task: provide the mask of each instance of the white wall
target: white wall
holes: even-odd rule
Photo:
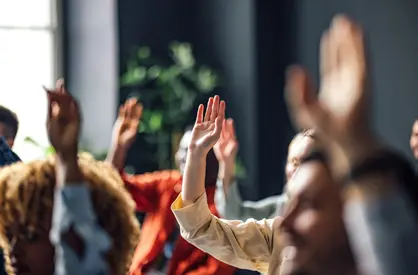
[[[68,65],[69,87],[71,91],[80,101],[83,113],[84,123],[82,135],[82,141],[91,151],[100,152],[107,149],[110,141],[112,126],[115,119],[118,96],[118,65],[117,18],[117,0],[70,0],[68,3],[69,45],[65,45],[69,51]]]

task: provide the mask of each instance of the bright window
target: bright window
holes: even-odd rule
[[[28,136],[44,147],[48,146],[45,124],[47,105],[46,96],[42,86],[53,87],[57,73],[57,48],[56,0],[0,0],[0,104],[9,108],[16,113],[20,121],[20,125],[14,149],[24,161],[31,160],[43,157],[45,151],[25,141]]]

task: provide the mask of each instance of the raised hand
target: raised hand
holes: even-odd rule
[[[220,100],[219,96],[209,98],[205,112],[203,104],[199,106],[198,110],[195,124],[193,129],[190,143],[189,148],[192,153],[194,152],[204,154],[206,155],[218,141],[221,135],[222,126],[225,116],[225,102]]]
[[[238,143],[236,139],[235,131],[234,126],[234,122],[232,119],[228,119],[223,122],[220,138],[214,147],[214,152],[218,160],[219,164],[218,179],[222,180],[225,194],[227,194],[230,186],[232,183],[235,176],[235,167],[236,157],[238,150]]]
[[[134,141],[137,135],[138,129],[140,123],[140,119],[142,114],[142,105],[138,103],[137,99],[131,98],[126,101],[119,109],[119,114],[114,126],[113,133],[113,144],[119,147],[126,149],[130,147]]]
[[[77,102],[71,95],[67,93],[62,80],[58,80],[55,90],[46,89],[48,100],[47,132],[52,146],[55,148],[57,155],[65,159],[77,157],[79,136],[80,131],[81,119],[79,107]]]
[[[214,98],[209,98],[205,114],[204,105],[199,105],[195,124],[192,131],[187,158],[183,177],[182,194],[183,205],[186,206],[195,202],[205,191],[205,181],[206,159],[208,153],[213,147],[219,139],[221,135],[222,127],[225,115],[225,102],[220,100],[219,96],[215,96]]]
[[[321,77],[320,90],[317,98],[306,71],[299,67],[294,67],[289,70],[287,85],[287,101],[295,123],[302,128],[315,128],[325,137],[339,145],[343,151],[350,151],[353,145],[357,146],[363,144],[370,140],[371,132],[368,121],[369,93],[365,86],[366,78],[366,62],[362,31],[359,26],[345,16],[336,16],[333,21],[329,30],[325,32],[321,40],[320,67]]]
[[[217,143],[215,144],[214,149],[215,154],[219,162],[235,164],[235,160],[238,149],[238,143],[236,138],[233,119],[224,120],[220,137]]]

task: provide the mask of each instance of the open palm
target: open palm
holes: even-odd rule
[[[225,115],[225,102],[220,100],[219,96],[215,96],[214,98],[209,98],[208,104],[205,112],[203,104],[199,106],[196,120],[192,133],[191,141],[190,142],[190,146],[200,152],[207,154],[212,148],[216,143],[220,137],[221,133],[222,126]]]
[[[343,139],[346,134],[351,131],[357,131],[356,128],[361,129],[367,120],[366,112],[368,92],[365,88],[366,70],[366,65],[362,31],[358,26],[345,16],[336,16],[329,31],[324,34],[321,40],[321,53],[320,60],[321,82],[319,94],[316,96],[307,74],[302,68],[296,67],[290,70],[288,81],[288,102],[291,108],[293,117],[299,127],[308,128],[315,128],[332,138],[338,140]]]
[[[116,122],[114,128],[114,139],[116,143],[120,146],[127,148],[131,146],[137,135],[138,129],[140,123],[140,119],[142,114],[142,107],[135,98],[131,98],[126,101],[119,109],[119,114]]]
[[[78,141],[79,137],[81,120],[80,111],[76,100],[69,94],[66,91],[62,83],[62,85],[54,90],[47,90],[48,100],[48,107],[47,128],[48,136],[52,146],[53,146],[58,154],[66,155],[71,154],[77,154]]]
[[[228,119],[224,121],[222,127],[222,131],[219,139],[217,143],[215,144],[214,149],[215,154],[219,162],[230,162],[234,163],[238,149],[238,143],[236,138],[233,119]]]

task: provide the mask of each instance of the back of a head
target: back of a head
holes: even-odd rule
[[[313,143],[313,146],[316,148],[323,148],[323,144],[324,145],[320,138],[318,137],[318,133],[313,129],[304,129],[296,134],[292,139],[289,144],[288,149],[290,150],[293,146],[301,141],[305,138],[309,138]]]
[[[131,258],[139,237],[139,224],[135,216],[135,205],[129,194],[125,189],[119,174],[107,163],[96,161],[92,157],[80,156],[79,161],[80,168],[90,191],[93,205],[99,225],[108,233],[112,241],[112,247],[107,256],[108,262],[112,270],[118,275],[126,274]],[[8,166],[0,170],[0,206],[2,210],[0,214],[0,242],[5,254],[6,262],[10,267],[8,240],[5,234],[5,228],[15,220],[17,214],[26,227],[37,228],[42,214],[53,208],[53,200],[55,184],[55,158],[36,161],[28,163],[19,163]]]
[[[7,138],[15,139],[18,130],[19,124],[18,118],[17,118],[16,114],[9,109],[5,107],[0,105],[0,136],[3,136]]]
[[[294,173],[299,165],[300,159],[310,152],[324,149],[323,148],[323,145],[317,134],[315,130],[311,129],[303,130],[295,135],[289,144],[288,149],[287,159],[285,169],[285,178],[284,182],[291,178]]]

